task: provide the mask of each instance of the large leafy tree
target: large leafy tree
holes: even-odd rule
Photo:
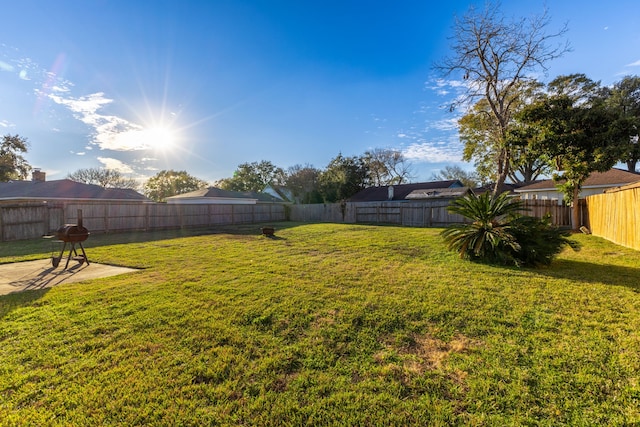
[[[32,168],[22,155],[28,151],[28,143],[27,139],[18,135],[12,135],[8,134],[3,136],[0,145],[0,182],[6,182],[15,179],[26,179]]]
[[[336,202],[345,200],[366,187],[368,182],[368,169],[365,162],[362,157],[345,157],[340,154],[333,159],[322,173],[320,177],[320,189],[324,202]]]
[[[261,192],[269,185],[282,185],[285,181],[285,173],[283,169],[274,165],[269,161],[264,160],[259,162],[243,163],[238,166],[232,177],[220,180],[215,184],[220,188],[232,191],[246,191]]]
[[[291,192],[297,202],[305,204],[314,203],[321,203],[323,200],[319,190],[321,171],[310,165],[294,165],[288,169],[286,179],[285,185]]]
[[[190,175],[185,171],[163,170],[147,180],[143,187],[143,191],[146,196],[151,199],[160,202],[164,201],[168,197],[194,191],[208,186],[207,182]]]
[[[528,80],[533,71],[546,70],[545,63],[562,55],[568,48],[567,44],[549,45],[552,40],[563,35],[566,31],[566,26],[551,34],[546,31],[550,21],[546,11],[542,15],[518,20],[507,21],[500,11],[498,4],[488,3],[482,11],[471,8],[468,14],[455,21],[451,55],[435,65],[447,77],[461,77],[467,82],[465,95],[452,105],[453,109],[460,103],[466,103],[479,99],[484,99],[491,116],[492,135],[490,141],[496,179],[495,183],[494,194],[499,194],[511,170],[513,151],[506,135],[513,115],[519,101],[517,87],[523,81]]]
[[[518,83],[513,89],[513,114],[509,120],[507,131],[504,132],[492,111],[488,101],[481,98],[459,121],[459,129],[460,139],[464,143],[463,160],[474,162],[478,176],[485,182],[497,182],[499,178],[496,166],[506,147],[509,151],[507,179],[515,183],[528,183],[549,172],[549,163],[548,158],[522,129],[523,125],[517,121],[517,112],[540,96],[541,84],[535,81]]]
[[[369,184],[373,186],[380,186],[402,184],[411,179],[412,167],[404,156],[401,151],[389,149],[376,148],[365,152],[362,159],[368,170],[369,180]]]
[[[598,82],[593,81],[581,73],[556,78],[548,84],[548,94],[537,102],[529,106],[522,111],[520,119],[538,130],[537,137],[540,145],[553,161],[556,171],[554,177],[567,202],[573,204],[573,228],[579,228],[579,212],[577,208],[578,196],[583,183],[593,171],[605,172],[616,164],[621,154],[621,145],[611,138],[611,125],[615,119],[611,109],[606,108],[604,93]]]
[[[97,168],[84,168],[68,174],[67,178],[74,181],[89,184],[99,185],[104,188],[111,188],[132,189],[136,190],[139,188],[139,184],[135,179],[125,177],[118,171],[113,169]]]
[[[613,109],[616,118],[612,126],[613,136],[621,145],[625,146],[622,156],[620,160],[625,163],[629,171],[635,172],[637,165],[640,160],[640,143],[639,139],[640,129],[640,77],[636,76],[626,76],[620,81],[614,84],[607,101],[608,107]]]

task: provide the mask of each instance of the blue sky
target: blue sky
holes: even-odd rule
[[[484,1],[344,1],[212,0],[208,1],[78,0],[37,1],[23,0],[3,5],[0,32],[0,134],[18,134],[29,139],[28,163],[47,172],[47,179],[61,179],[80,168],[107,167],[117,169],[128,176],[143,180],[164,169],[183,170],[209,182],[231,176],[240,163],[267,160],[285,169],[297,164],[324,168],[336,155],[354,156],[375,148],[401,149],[414,167],[414,182],[426,181],[444,165],[459,165],[471,171],[472,166],[461,162],[461,148],[455,127],[456,116],[441,107],[455,96],[458,80],[442,80],[432,69],[433,63],[448,54],[454,17],[463,15],[472,3],[482,8]],[[572,52],[549,64],[548,79],[578,71],[609,85],[627,75],[640,75],[640,1],[534,1],[523,2],[502,1],[506,16],[525,17],[542,13],[546,4],[551,18],[550,32],[567,23]]]

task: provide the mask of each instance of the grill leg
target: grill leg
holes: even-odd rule
[[[66,247],[66,243],[65,241],[58,257],[52,259],[52,264],[54,268],[57,268],[63,256]]]
[[[69,262],[72,257],[73,252],[75,252],[75,243],[72,242],[70,248],[69,255],[68,255],[65,267],[65,271],[67,269]]]
[[[73,256],[78,257],[78,254],[76,246],[76,242],[71,242],[70,245],[70,250],[67,259],[65,267],[66,270],[67,268],[69,263]],[[89,265],[89,262],[85,251],[83,246],[81,242],[77,242],[81,250],[82,254],[82,260],[80,260],[80,263],[85,262]]]
[[[81,249],[83,256],[84,260],[88,266],[90,264],[85,252],[84,248],[81,241],[80,243],[79,241],[79,245]]]

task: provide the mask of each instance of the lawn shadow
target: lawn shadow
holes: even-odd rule
[[[555,260],[551,266],[547,268],[535,269],[536,273],[554,278],[570,280],[578,280],[590,283],[603,283],[613,286],[623,286],[631,289],[636,292],[640,292],[640,268],[606,264],[597,264],[572,260]]]
[[[50,288],[44,288],[42,289],[38,289],[16,292],[4,295],[0,295],[0,319],[2,319],[12,311],[23,306],[31,305],[31,304],[45,296],[47,292],[49,292]]]
[[[291,222],[271,222],[261,223],[220,225],[207,227],[181,228],[152,231],[134,231],[107,233],[91,233],[88,239],[82,243],[85,249],[110,245],[148,242],[186,237],[221,234],[244,235],[251,235],[260,236],[262,227],[269,226],[274,227],[276,231],[299,226],[301,223]],[[55,240],[41,238],[21,241],[0,242],[0,258],[21,257],[26,256],[30,259],[38,259],[53,254],[58,254],[59,250]],[[13,258],[1,262],[14,262]]]
[[[187,228],[156,231],[146,231],[106,234],[97,234],[93,236],[93,242],[92,247],[115,244],[146,242],[186,237],[221,234],[244,235],[252,235],[259,236],[263,234],[261,229],[267,226],[275,228],[276,235],[278,230],[295,227],[299,225],[298,223],[288,222],[279,222],[273,223],[257,223],[245,224],[225,225],[197,228]]]

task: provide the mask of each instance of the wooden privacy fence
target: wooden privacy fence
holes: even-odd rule
[[[460,223],[465,220],[460,216],[450,213],[447,208],[453,199],[436,200],[409,202],[374,202],[297,205],[291,206],[290,220],[298,222],[370,223],[391,224],[406,226],[425,227],[443,227],[453,223]],[[538,217],[542,217],[549,212],[553,224],[562,227],[571,227],[571,209],[564,205],[560,205],[554,200],[525,200],[523,214]],[[588,223],[588,216],[583,202],[580,206],[583,225]]]
[[[274,204],[238,205],[234,204],[180,205],[151,203],[147,204],[121,202],[117,203],[76,203],[72,202],[57,206],[44,203],[31,203],[8,205],[0,205],[0,233],[1,241],[8,241],[35,238],[55,231],[62,224],[76,224],[78,209],[82,210],[84,226],[92,233],[102,233],[136,231],[148,231],[177,228],[203,227],[219,225],[244,224],[286,220],[285,205]]]
[[[403,203],[401,202],[370,205],[356,205],[355,210],[356,222],[361,223],[377,223],[396,224],[405,226],[428,227],[434,227],[445,226],[452,223],[459,222],[463,222],[463,217],[451,213],[447,210],[449,203],[441,201],[434,203]]]
[[[298,222],[367,223],[422,227],[443,227],[453,223],[463,222],[463,218],[447,211],[451,198],[429,201],[316,204],[302,205],[260,204],[253,205],[223,204],[182,205],[150,203],[146,204],[121,202],[115,203],[84,203],[69,202],[59,205],[40,203],[28,203],[8,205],[0,205],[0,241],[8,241],[35,238],[56,230],[60,225],[77,223],[77,209],[83,210],[83,225],[93,233],[102,233],[136,231],[149,231],[176,228],[203,227],[221,225],[244,224],[291,220]],[[570,207],[556,205],[557,201],[543,200],[527,200],[525,204],[525,214],[540,217],[549,212],[554,224],[563,227],[571,227]],[[581,204],[583,224],[589,226],[587,211]]]
[[[590,229],[593,234],[611,241],[617,244],[638,250],[640,250],[640,182],[614,190],[610,190],[603,194],[593,195],[586,198],[590,219]]]

